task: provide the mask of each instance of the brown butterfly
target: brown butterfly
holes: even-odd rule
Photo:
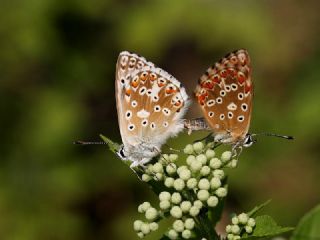
[[[258,135],[248,133],[250,125],[252,109],[252,104],[254,92],[253,84],[251,76],[252,71],[249,54],[246,50],[240,49],[227,55],[208,69],[200,78],[195,91],[195,95],[205,118],[213,134],[215,143],[216,142],[234,145],[233,146],[234,151],[239,148],[251,146],[255,141],[252,136]],[[266,133],[263,135],[269,135],[292,139],[292,137]]]

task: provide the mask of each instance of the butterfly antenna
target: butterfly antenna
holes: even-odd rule
[[[282,135],[271,133],[260,133],[256,134],[252,134],[252,136],[260,136],[258,135],[266,136],[270,136],[277,137],[289,140],[293,140],[295,138],[292,136]]]
[[[78,145],[106,145],[107,143],[102,141],[98,142],[83,141],[74,141],[73,144]]]

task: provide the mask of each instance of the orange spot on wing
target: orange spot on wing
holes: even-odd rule
[[[251,91],[252,90],[252,86],[251,85],[247,85],[246,83],[245,88],[245,93],[247,93]]]
[[[201,84],[201,87],[208,89],[213,89],[214,85],[214,83],[210,80],[208,81],[206,81]]]
[[[216,74],[211,78],[213,82],[214,83],[215,83],[219,84],[221,81],[220,77],[218,77],[220,76]]]
[[[220,73],[219,73],[221,77],[225,78],[227,75],[227,71],[225,70],[221,70]]]
[[[127,90],[126,88],[125,94],[128,96],[130,96],[131,92],[131,89],[129,87]]]
[[[241,85],[245,80],[246,78],[244,74],[245,73],[239,72],[238,72],[238,81]]]

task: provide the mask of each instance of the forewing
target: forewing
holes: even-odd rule
[[[249,129],[252,109],[253,85],[251,78],[251,72],[250,59],[247,51],[242,49],[229,54],[207,70],[205,74],[200,77],[198,85],[195,92],[198,102],[208,123],[212,128],[214,133],[229,138],[229,142],[235,142],[244,138]]]
[[[142,143],[147,143],[156,147],[160,147],[168,138],[178,133],[183,127],[182,118],[187,108],[189,101],[185,90],[179,81],[169,74],[160,68],[156,67],[151,63],[140,57],[135,54],[131,54],[127,52],[120,53],[117,65],[116,88],[116,92],[118,116],[121,135],[124,144],[134,145]],[[131,71],[127,70],[129,65],[125,66],[123,58],[128,59],[128,62],[139,62],[140,59],[142,63]],[[125,69],[123,72],[120,68]],[[137,60],[131,60],[132,58]]]

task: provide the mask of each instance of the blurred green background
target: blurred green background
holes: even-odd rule
[[[230,185],[226,213],[245,211],[270,198],[274,199],[266,211],[283,225],[295,226],[302,215],[320,201],[319,177],[320,173],[320,44],[320,18],[318,1],[276,1],[157,0],[153,1],[121,0],[68,0],[0,0],[0,127],[1,131],[0,158],[0,239],[21,240],[34,240],[41,239],[64,240],[137,239],[132,227],[133,220],[139,217],[135,210],[141,201],[156,199],[147,185],[140,182],[129,168],[122,163],[103,146],[92,146],[84,147],[71,145],[74,140],[99,140],[98,134],[102,133],[114,140],[120,141],[114,95],[115,62],[120,51],[127,50],[138,53],[168,71],[182,82],[191,95],[199,77],[209,66],[229,52],[239,48],[246,48],[251,55],[255,95],[251,131],[256,132],[266,131],[293,135],[297,138],[293,142],[271,138],[260,138],[257,144],[243,151],[238,168],[230,172]],[[169,145],[179,148],[199,137],[205,133],[189,136],[183,133]],[[195,103],[187,114],[190,118],[202,116]],[[159,232],[153,234],[147,239],[158,239]]]

